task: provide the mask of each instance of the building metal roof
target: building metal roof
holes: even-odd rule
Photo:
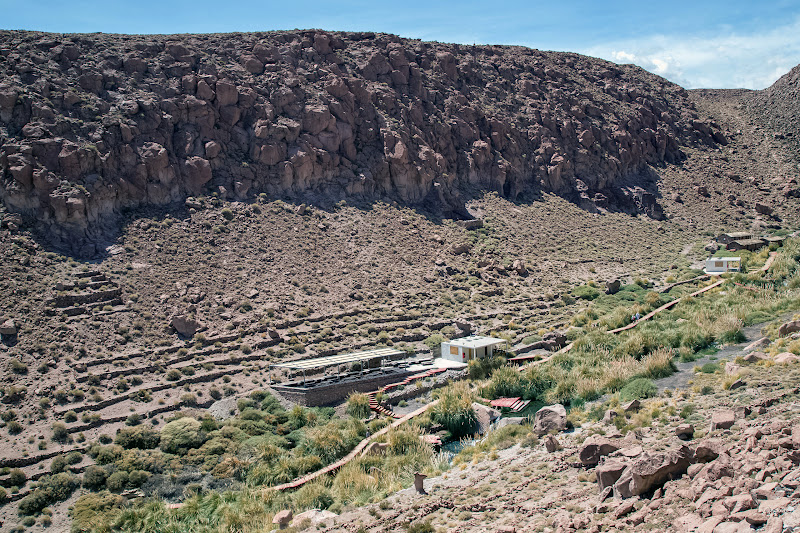
[[[466,348],[479,348],[503,344],[507,341],[500,339],[483,336],[473,335],[448,341],[447,341],[450,345],[454,345]]]
[[[371,350],[318,358],[293,361],[271,365],[271,367],[299,370],[307,370],[321,368],[343,364],[365,361],[377,358],[394,356],[403,354],[404,352],[391,348],[380,348]]]
[[[723,233],[722,235],[730,237],[734,239],[743,239],[752,237],[753,234],[750,232],[730,232],[728,233]]]
[[[734,261],[740,261],[742,257],[713,257],[713,256],[706,260],[709,261],[729,261],[727,262]]]
[[[525,408],[531,401],[525,401],[518,397],[513,398],[499,398],[491,401],[490,404],[493,407],[504,407],[509,409],[514,412],[518,412]]]
[[[748,239],[738,239],[731,242],[737,244],[742,245],[762,245],[764,244],[764,240],[759,238],[752,238]]]

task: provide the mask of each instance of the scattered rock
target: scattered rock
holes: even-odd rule
[[[675,435],[682,440],[691,440],[694,435],[694,429],[693,425],[689,424],[680,424],[675,430]]]
[[[451,248],[452,252],[456,255],[465,254],[469,253],[473,246],[469,243],[460,243],[458,244],[454,244]]]
[[[298,528],[300,527],[302,523],[308,520],[312,526],[315,526],[338,516],[337,514],[327,510],[312,509],[295,515],[291,523],[291,527]]]
[[[767,205],[762,203],[756,202],[755,205],[755,211],[760,214],[769,216],[773,214],[774,209]]]
[[[774,362],[777,364],[787,364],[797,362],[800,358],[792,353],[790,352],[783,352],[778,354],[774,358]]]
[[[563,347],[567,344],[567,339],[565,334],[559,331],[552,331],[544,334],[541,343],[541,347],[549,350],[554,351],[559,349]]]
[[[280,510],[274,517],[272,523],[278,525],[280,529],[284,529],[289,526],[290,522],[292,521],[293,515],[291,510]]]
[[[790,334],[796,332],[800,331],[800,320],[794,320],[785,323],[780,326],[778,330],[778,334],[782,337]]]
[[[552,435],[548,435],[544,440],[544,447],[548,453],[553,453],[561,449],[561,446],[558,440]]]
[[[620,280],[616,279],[618,280],[611,281],[606,283],[606,289],[605,293],[611,295],[615,294],[619,291],[621,284]]]
[[[754,363],[759,361],[766,360],[769,358],[764,352],[756,351],[752,351],[743,357],[744,361],[750,363]]]
[[[606,424],[613,424],[614,420],[620,415],[617,411],[609,409],[605,413],[602,419],[602,422]]]
[[[627,413],[635,412],[639,410],[641,406],[641,401],[634,399],[627,403],[622,405],[623,410]]]
[[[605,437],[596,435],[592,435],[584,441],[584,442],[579,448],[579,457],[584,466],[592,466],[597,465],[602,457],[611,454],[619,449],[618,444]]]
[[[724,370],[726,375],[733,375],[738,374],[741,370],[742,366],[730,361],[726,361]]]
[[[601,494],[605,489],[610,488],[615,484],[627,467],[627,465],[620,461],[612,460],[608,460],[595,468],[595,473]]]
[[[743,387],[747,384],[746,383],[745,381],[741,379],[737,379],[730,385],[729,390],[735,390],[739,388]]]
[[[713,431],[717,429],[730,429],[734,425],[736,420],[735,413],[733,410],[721,410],[713,413],[711,419],[711,426],[710,431]]]
[[[629,500],[623,502],[615,509],[613,514],[616,519],[619,519],[631,513],[635,508],[635,500]]]

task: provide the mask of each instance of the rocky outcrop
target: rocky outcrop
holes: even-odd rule
[[[252,34],[157,36],[72,35],[0,31],[0,196],[9,210],[40,221],[53,236],[86,253],[123,208],[183,202],[188,196],[212,193],[242,200],[258,193],[327,197],[392,198],[411,205],[424,204],[450,218],[467,216],[458,192],[463,188],[493,190],[513,199],[528,188],[566,195],[593,209],[615,208],[661,218],[662,213],[644,167],[682,159],[681,145],[721,142],[717,126],[699,121],[685,90],[641,69],[568,53],[543,52],[519,47],[446,45],[371,33],[336,33],[311,30]]]
[[[202,328],[202,325],[193,317],[186,315],[177,315],[172,317],[171,322],[172,327],[181,335],[185,337],[191,337]]]
[[[564,430],[567,426],[566,410],[562,403],[543,407],[536,412],[534,422],[533,431],[538,435],[544,435],[553,432],[559,432]]]
[[[613,485],[615,497],[627,498],[640,495],[655,487],[662,485],[665,481],[679,477],[686,471],[691,463],[692,453],[688,447],[684,446],[662,453],[657,453],[650,455],[646,454],[629,464],[621,474],[619,478]]]

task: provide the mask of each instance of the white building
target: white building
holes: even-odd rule
[[[506,340],[489,337],[474,335],[447,341],[441,343],[441,358],[460,363],[468,363],[470,360],[493,356],[495,346],[505,344]]]
[[[715,274],[729,272],[740,272],[740,265],[741,257],[711,257],[706,260],[706,266],[704,271],[709,274]]]

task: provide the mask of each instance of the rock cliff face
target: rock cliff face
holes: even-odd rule
[[[685,90],[645,71],[574,54],[545,52],[518,47],[445,45],[370,33],[333,33],[313,30],[248,34],[171,36],[69,35],[0,31],[0,194],[7,209],[40,221],[54,239],[91,254],[94,242],[116,223],[114,215],[123,209],[180,202],[189,196],[214,192],[230,199],[245,199],[255,194],[390,198],[409,204],[425,204],[451,217],[463,213],[458,191],[488,188],[511,198],[530,188],[569,196],[591,207],[615,206],[661,216],[654,196],[630,179],[649,165],[681,160],[680,145],[725,143],[716,125],[699,121]]]

